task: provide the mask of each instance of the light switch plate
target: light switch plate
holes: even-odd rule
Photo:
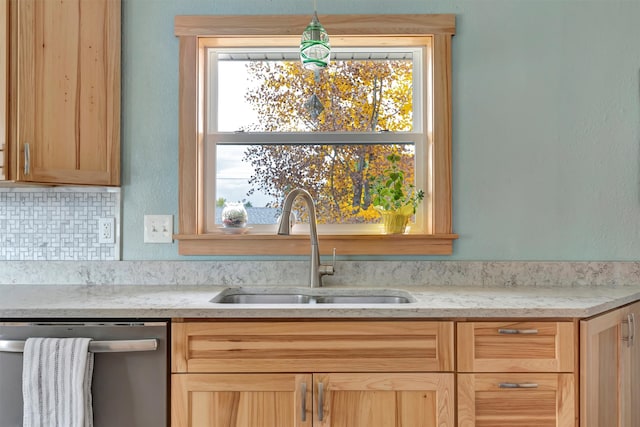
[[[144,215],[144,243],[172,243],[173,241],[172,235],[173,235],[173,215]]]

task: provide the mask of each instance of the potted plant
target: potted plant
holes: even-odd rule
[[[372,181],[371,191],[372,195],[372,203],[375,209],[382,215],[385,234],[399,234],[404,232],[411,216],[415,213],[418,203],[424,199],[424,191],[416,189],[412,183],[405,183],[405,172],[397,165],[401,158],[399,154],[393,153],[386,157],[390,164],[388,168],[384,170],[382,175],[375,177]]]

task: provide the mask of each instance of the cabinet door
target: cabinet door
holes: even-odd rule
[[[581,321],[581,427],[597,427],[601,426],[624,427],[640,425],[640,352],[640,328],[636,326],[636,322],[640,322],[640,303],[636,303],[585,321]]]
[[[458,374],[458,427],[571,427],[576,425],[575,395],[574,374],[521,374],[506,373],[502,374]],[[601,427],[611,425],[604,423]]]
[[[15,144],[18,148],[17,180],[22,181],[75,184],[118,185],[120,170],[120,28],[121,5],[119,0],[71,0],[59,1],[37,0],[20,0],[13,3],[17,8],[17,91],[19,100],[17,104],[17,132]]]
[[[307,374],[173,374],[172,379],[171,427],[312,427],[311,413],[311,375]]]
[[[624,369],[622,365],[623,351],[627,343],[622,340],[628,336],[628,325],[624,324],[626,317],[625,309],[619,309],[586,321],[581,321],[581,342],[580,371],[581,427],[598,427],[602,426],[617,427],[626,427],[632,424],[623,424],[620,411],[622,403],[620,389]]]
[[[333,373],[329,374],[314,374],[314,427],[445,427],[454,425],[454,375],[443,373],[377,373],[373,374],[351,373]]]
[[[7,94],[8,82],[8,70],[9,34],[9,17],[8,0],[0,0],[0,180],[7,180],[7,168],[8,162],[7,158],[8,148],[7,140],[8,134],[7,130],[8,108],[8,98]]]
[[[636,326],[636,322],[640,322],[640,303],[635,303],[625,308],[623,312],[622,325],[622,329],[623,337],[621,345],[621,359],[620,368],[621,390],[620,394],[621,398],[620,415],[622,426],[640,426],[640,326]]]

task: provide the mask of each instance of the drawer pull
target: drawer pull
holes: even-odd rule
[[[302,411],[301,420],[302,422],[306,422],[306,399],[307,387],[306,383],[302,383],[301,386],[301,413]]]
[[[498,329],[498,333],[501,334],[537,334],[539,330],[535,329],[504,329],[500,328],[502,329]]]
[[[498,388],[512,389],[523,388],[527,389],[536,388],[538,387],[538,384],[534,383],[500,383]]]

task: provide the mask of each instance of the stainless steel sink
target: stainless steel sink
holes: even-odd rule
[[[309,303],[311,297],[307,295],[295,294],[249,294],[241,293],[239,294],[234,294],[220,295],[210,302],[218,303],[235,304],[302,304]]]
[[[334,296],[322,296],[316,297],[316,302],[319,304],[394,304],[407,303],[411,302],[408,297],[404,296],[384,295],[336,295]]]
[[[282,291],[271,288],[228,288],[212,299],[211,303],[228,304],[401,304],[410,303],[415,301],[410,294],[402,291],[355,289],[329,289],[323,288],[310,290],[297,288]]]

